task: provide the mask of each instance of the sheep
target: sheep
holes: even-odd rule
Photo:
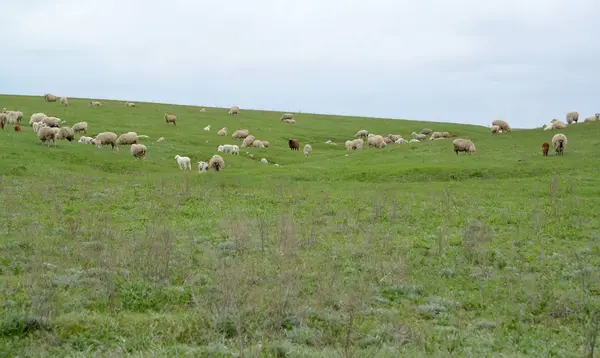
[[[262,143],[265,148],[269,148],[270,146],[270,142],[266,141],[262,141]]]
[[[125,106],[128,107],[136,107],[136,104],[132,102],[127,101],[126,103],[125,101]]]
[[[119,149],[119,148],[116,143],[117,139],[118,138],[116,133],[112,132],[103,132],[99,134],[93,139],[92,144],[96,145],[98,149],[103,147],[102,146],[109,144],[111,145],[111,150],[116,150],[118,153]]]
[[[232,106],[229,111],[228,114],[229,115],[238,115],[239,113],[239,107],[237,106]]]
[[[206,112],[206,109],[205,108],[201,108],[200,111],[201,112]]]
[[[139,140],[141,138],[145,139],[149,139],[149,136],[145,135],[139,135],[137,136]]]
[[[407,141],[403,138],[401,138],[399,139],[393,143],[397,144],[404,144],[409,142]]]
[[[299,141],[295,139],[289,139],[288,142],[289,147],[292,151],[296,150],[297,152],[299,149],[299,145],[300,147]]]
[[[421,133],[419,134],[415,133],[417,132],[412,132],[411,135],[414,139],[416,139],[420,141],[420,140],[424,140],[426,139],[426,135]]]
[[[218,131],[217,134],[220,136],[226,136],[227,134],[227,129],[228,128],[224,127]]]
[[[584,122],[589,122],[600,121],[600,113],[596,113],[594,114],[596,115],[585,118]]]
[[[207,172],[208,167],[208,163],[203,161],[199,161],[198,164],[198,168],[199,172]]]
[[[263,164],[268,164],[268,162],[266,158],[262,158],[260,162]]]
[[[18,132],[22,132],[22,129],[20,125],[18,124],[14,124],[13,127],[14,131]]]
[[[242,129],[240,130],[236,130],[232,135],[232,139],[243,139],[245,138],[249,135],[249,131],[246,129]]]
[[[399,141],[397,140],[401,138],[403,137],[400,135],[398,135],[388,134],[388,138],[393,142]]]
[[[20,123],[22,119],[23,113],[19,111],[7,111],[6,108],[3,108],[2,113],[4,113],[7,117],[7,123],[10,124]]]
[[[559,120],[555,120],[557,121],[552,122],[552,129],[565,129],[567,125],[563,122]]]
[[[294,124],[296,123],[295,119],[284,119],[283,122],[284,123]]]
[[[188,167],[191,171],[191,161],[189,157],[177,155],[176,154],[175,158],[177,161],[179,168],[184,170]]]
[[[68,98],[65,96],[64,96],[60,98],[60,103],[63,104],[66,108],[68,105]]]
[[[262,141],[257,139],[258,140],[254,140],[251,146],[254,147],[260,148],[264,148],[265,147]]]
[[[346,140],[345,142],[345,146],[347,151],[353,150],[353,141],[349,140]]]
[[[55,117],[45,117],[40,121],[49,127],[59,127],[60,125],[60,119]]]
[[[210,124],[204,128],[204,131],[210,131],[211,129],[211,125]]]
[[[392,139],[390,139],[390,138],[386,136],[387,137],[382,137],[384,141],[387,144],[385,145],[392,143],[393,143]]]
[[[312,148],[310,144],[306,144],[304,147],[303,152],[305,157],[306,157],[312,152]]]
[[[41,122],[37,122],[33,123],[33,130],[36,134],[40,128],[44,127],[48,127],[45,123]]]
[[[93,139],[92,137],[82,136],[81,136],[77,142],[78,143],[87,144],[91,144],[91,143]]]
[[[164,115],[165,122],[168,124],[169,123],[174,123],[172,124],[176,125],[177,116],[173,114],[169,114],[165,112]]]
[[[431,134],[433,132],[432,129],[426,128],[425,128],[420,131],[420,134],[427,135]]]
[[[80,132],[84,132],[86,135],[88,126],[87,122],[78,122],[72,126],[73,131],[76,133]]]
[[[164,142],[165,138],[164,140],[164,137],[160,137],[157,141],[158,142]]]
[[[242,148],[246,147],[251,146],[256,139],[253,135],[248,135],[242,142],[241,146]]]
[[[55,147],[56,145],[55,138],[59,131],[59,128],[53,127],[43,127],[38,131],[37,135],[40,140],[40,144],[47,143],[48,147],[50,145],[49,142],[51,140]]]
[[[383,148],[384,147],[387,145],[385,141],[381,135],[376,135],[372,137],[369,137],[368,139],[368,143],[369,147]]]
[[[552,144],[557,154],[562,155],[564,154],[564,150],[567,143],[567,137],[563,134],[559,133],[559,134],[554,135],[552,139]]]
[[[74,131],[69,127],[60,127],[55,139],[60,140],[66,139],[71,142],[74,138]]]
[[[102,105],[101,102],[95,101],[90,100],[88,103],[90,104],[88,105],[95,106],[100,106]]]
[[[466,139],[458,138],[453,141],[453,149],[458,156],[458,154],[459,150],[461,152],[465,152],[471,154],[475,154],[476,150],[474,143],[470,140]]]
[[[549,147],[549,143],[547,142],[543,142],[542,145],[542,152],[543,156],[548,156]]]
[[[497,125],[501,128],[503,132],[511,132],[512,129],[511,128],[507,122],[503,120],[494,120],[492,123],[492,125]]]
[[[55,95],[48,93],[47,92],[44,96],[44,100],[47,102],[56,102],[57,97]]]
[[[355,135],[354,137],[357,138],[361,138],[366,139],[368,137],[369,133],[367,130],[359,130]]]
[[[218,155],[213,155],[209,161],[208,166],[208,167],[213,169],[218,172],[219,171],[224,169],[225,165],[224,161],[222,157]]]
[[[286,113],[284,114],[280,117],[280,121],[295,119],[293,117],[293,114],[290,113]]]
[[[232,149],[232,154],[235,155],[239,155],[239,146],[237,145],[232,145],[233,151]]]
[[[441,132],[442,134],[442,138],[450,138],[451,136],[449,132]]]
[[[123,145],[138,144],[138,137],[136,132],[126,132],[128,133],[121,134],[116,141],[116,146]]]
[[[4,127],[6,123],[8,120],[8,116],[4,113],[0,113],[0,129],[4,129]]]
[[[30,121],[29,120],[29,125],[31,126],[34,124],[32,123],[40,122],[44,117],[48,117],[43,113],[36,113],[32,115]]]
[[[414,138],[410,140],[409,143],[418,143],[421,141],[419,140]]]
[[[492,125],[491,128],[491,133],[492,135],[496,135],[502,133],[502,130],[500,126],[496,125]]]
[[[572,112],[567,112],[565,117],[568,124],[570,124],[573,122],[577,123],[579,118],[579,113],[576,111],[570,111]]]
[[[432,132],[430,136],[430,140],[433,140],[439,138],[443,138],[442,133],[440,132]]]
[[[251,158],[254,158],[254,155],[252,153],[248,152],[246,152],[246,155]]]
[[[218,153],[219,152],[223,152],[224,151],[224,147],[223,145],[219,145],[217,148]]]
[[[145,145],[141,144],[132,144],[130,148],[130,152],[135,159],[141,159],[145,160],[146,159],[147,149]]]

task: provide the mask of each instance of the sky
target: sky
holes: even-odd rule
[[[168,0],[84,0],[1,0],[3,18],[0,28],[4,56],[0,56],[0,93],[38,95],[49,92],[60,96],[157,102],[178,104],[272,110],[463,123],[489,126],[494,119],[506,119],[514,128],[535,128],[574,109],[584,117],[600,112],[600,97],[597,89],[600,78],[600,46],[598,24],[600,1],[594,0],[319,0]]]

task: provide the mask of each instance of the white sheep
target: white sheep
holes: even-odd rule
[[[577,123],[579,118],[579,113],[576,111],[570,111],[572,112],[567,112],[565,117],[568,124],[570,124],[573,122]]]
[[[414,138],[410,140],[409,143],[418,143],[421,141],[419,140]]]
[[[567,138],[564,134],[560,133],[553,136],[552,141],[553,146],[557,154],[562,155],[564,154],[564,150],[566,146],[567,142]]]
[[[176,155],[175,158],[176,159],[180,169],[186,170],[185,169],[185,168],[189,168],[190,171],[191,169],[191,161],[189,157]]]
[[[312,151],[312,148],[310,144],[306,144],[304,147],[303,152],[304,152],[304,156],[308,156]]]
[[[417,134],[416,132],[412,132],[411,135],[414,139],[416,139],[420,141],[420,140],[424,140],[426,139],[426,135],[424,134]],[[413,142],[412,140],[409,142]]]
[[[86,135],[87,134],[88,124],[87,122],[78,122],[72,126],[72,128],[75,133],[83,131]]]
[[[133,157],[137,159],[141,159],[145,160],[146,158],[147,153],[147,149],[145,145],[141,144],[132,144],[130,148],[130,151]]]
[[[408,141],[403,138],[401,138],[399,139],[393,143],[397,144],[401,144],[408,143]]]
[[[158,142],[164,142],[165,138],[164,140],[164,137],[160,137],[157,141]]]
[[[591,122],[600,121],[600,113],[596,113],[594,114],[596,115],[585,118],[584,122]]]
[[[567,124],[559,120],[556,120],[552,122],[552,129],[563,129],[567,127]]]
[[[501,120],[494,120],[492,123],[492,125],[496,125],[500,127],[501,128],[503,132],[511,132],[512,130],[510,126],[507,121]]]
[[[92,137],[82,136],[81,136],[77,142],[78,143],[87,144],[91,144],[93,139]]]
[[[199,161],[198,164],[198,168],[199,172],[207,172],[208,167],[208,163],[203,161]]]
[[[211,129],[211,125],[210,124],[204,128],[204,131],[210,131]]]
[[[384,147],[387,145],[384,139],[381,135],[373,135],[375,136],[368,137],[368,143],[369,147],[383,148]]]
[[[64,96],[60,98],[60,103],[64,105],[65,107],[68,106],[68,98],[65,96]]]
[[[214,169],[215,171],[219,171],[224,169],[225,165],[224,161],[222,157],[218,155],[214,155],[211,158],[208,163],[208,167]]]
[[[458,156],[458,152],[466,152],[470,154],[475,154],[476,150],[474,143],[470,140],[466,139],[458,138],[453,141],[453,150]]]
[[[227,134],[227,129],[228,128],[224,127],[218,131],[217,134],[220,136],[226,136]]]
[[[554,129],[552,127],[553,122],[550,122],[545,124],[542,127],[543,131],[546,131]]]
[[[40,128],[44,127],[48,127],[45,123],[41,122],[34,122],[33,125],[33,130],[36,134],[38,132]]]
[[[430,140],[434,140],[439,138],[443,138],[442,132],[432,132],[430,136]]]
[[[355,138],[362,138],[364,139],[368,137],[369,133],[367,130],[360,130],[355,134]]]
[[[136,104],[132,102],[127,101],[126,103],[125,101],[125,106],[128,107],[136,107]]]
[[[232,106],[228,113],[230,115],[238,115],[239,113],[239,107],[237,106]]]
[[[266,158],[262,158],[260,162],[263,164],[268,164],[268,162]]]
[[[219,145],[217,148],[218,153],[219,152],[223,152],[224,151],[224,147],[223,145]]]
[[[232,145],[232,154],[235,155],[239,155],[239,146],[237,145]]]
[[[501,134],[502,132],[502,130],[500,126],[496,125],[491,125],[491,134],[494,135]]]
[[[36,122],[41,122],[44,117],[47,117],[46,114],[42,113],[36,113],[32,115],[30,121],[29,120],[29,125],[31,126]]]
[[[92,106],[100,106],[102,105],[101,102],[97,101],[94,101],[90,100],[89,103]]]

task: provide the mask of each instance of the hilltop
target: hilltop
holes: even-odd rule
[[[564,156],[541,157],[541,142],[549,141],[557,131],[519,130],[493,137],[484,126],[295,113],[296,124],[280,123],[281,112],[240,110],[240,116],[227,116],[227,109],[137,102],[137,108],[126,108],[123,101],[101,100],[103,107],[89,107],[87,99],[69,98],[69,107],[44,102],[42,96],[0,96],[0,107],[23,111],[24,132],[0,131],[0,246],[0,296],[7,314],[0,320],[0,349],[10,355],[45,354],[61,356],[86,353],[174,356],[189,354],[324,356],[446,356],[527,355],[584,356],[598,331],[600,280],[600,178],[595,174],[600,163],[600,123],[574,124],[561,131],[569,138]],[[87,120],[90,136],[105,131],[147,134],[148,160],[134,161],[126,145],[118,152],[60,140],[55,148],[41,145],[28,124],[31,114],[39,112],[58,117],[70,124]],[[400,134],[407,138],[425,127],[473,140],[477,147],[476,155],[454,154],[450,139],[347,152],[343,144],[362,128],[378,134]],[[272,145],[269,149],[240,148],[240,156],[223,155],[227,166],[223,172],[198,173],[196,162],[210,159],[219,144],[241,144],[230,137],[234,130],[244,128]],[[290,151],[286,143],[290,136],[313,146],[312,156]],[[181,172],[174,158],[177,154],[191,157],[193,171]],[[177,114],[177,126],[165,124],[164,112]],[[221,126],[229,128],[227,137],[216,136]],[[263,156],[270,164],[259,163]]]

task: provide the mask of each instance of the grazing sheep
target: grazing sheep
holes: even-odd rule
[[[360,130],[355,134],[355,138],[361,138],[365,139],[369,136],[369,132],[366,130]]]
[[[164,137],[160,137],[157,141],[158,142],[164,142],[165,138],[164,140]]]
[[[234,146],[235,145],[226,144],[224,145],[220,145],[218,148],[218,152],[222,152],[228,154],[233,154],[235,149]],[[238,146],[238,150],[239,152],[239,148]]]
[[[410,140],[409,143],[418,143],[421,141],[419,140],[414,138]]]
[[[289,147],[292,151],[294,150],[298,151],[300,145],[298,140],[294,139],[289,139],[288,142]]]
[[[500,126],[496,125],[492,125],[491,128],[491,133],[492,135],[496,135],[502,133],[502,130]]]
[[[199,161],[198,164],[198,168],[199,172],[207,172],[208,167],[208,163],[203,161]]]
[[[284,118],[283,123],[287,123],[294,124],[296,123],[295,119],[285,119]]]
[[[53,127],[43,127],[38,131],[37,135],[40,140],[40,144],[47,143],[48,147],[50,145],[49,143],[51,140],[55,147],[56,145],[55,138],[59,131],[59,128]]]
[[[403,138],[401,138],[399,139],[393,143],[397,144],[404,144],[409,142]]]
[[[136,107],[136,104],[132,102],[127,101],[126,103],[125,101],[125,106],[128,107]]]
[[[227,135],[227,131],[226,127],[224,127],[218,131],[217,134],[220,136],[225,136]]]
[[[268,164],[268,162],[266,158],[262,158],[260,162],[263,164]]]
[[[252,144],[252,147],[263,148],[265,147],[262,141],[257,139],[258,140],[254,140]]]
[[[501,128],[503,132],[511,132],[511,130],[512,130],[507,121],[502,120],[494,120],[492,123],[492,125],[497,125]]]
[[[164,115],[165,122],[168,124],[169,123],[174,123],[172,124],[176,125],[177,116],[173,114],[169,114],[165,112]]]
[[[403,136],[399,135],[388,134],[388,138],[393,142],[395,142],[402,138],[402,137]]]
[[[246,129],[242,129],[240,130],[236,130],[232,135],[232,139],[243,139],[245,138],[249,135],[249,131]]]
[[[465,152],[471,154],[475,154],[476,150],[474,143],[470,140],[466,139],[458,138],[453,141],[453,149],[458,156],[458,154],[459,150],[461,152]]]
[[[239,155],[239,146],[237,145],[232,145],[233,151],[232,149],[232,154],[235,155]]]
[[[8,120],[8,116],[4,113],[0,113],[0,128],[3,129],[4,129],[5,125],[6,124]]]
[[[441,132],[442,134],[442,138],[450,138],[451,136],[449,132]]]
[[[48,93],[47,92],[44,96],[44,100],[47,102],[56,102],[57,98],[55,95]]]
[[[363,148],[364,141],[362,138],[358,138],[351,141],[352,143],[352,150],[362,150]]]
[[[20,125],[18,124],[14,124],[13,127],[14,131],[18,132],[22,132],[22,129]]]
[[[71,142],[74,138],[74,132],[72,128],[68,127],[60,127],[55,139],[59,140],[63,140],[65,139]]]
[[[386,136],[387,137],[382,137],[384,141],[387,144],[385,145],[392,143],[393,143],[392,139],[390,139],[390,138]]]
[[[68,105],[68,98],[65,96],[64,96],[60,98],[60,103],[63,104],[66,108]]]
[[[326,144],[331,145],[337,145],[336,143],[330,140],[328,140],[324,143]]]
[[[237,106],[232,106],[228,113],[228,115],[238,115],[239,113],[239,107]]]
[[[19,111],[9,111],[5,108],[3,108],[2,111],[7,117],[7,123],[10,124],[20,123],[22,119],[23,113]]]
[[[268,148],[270,147],[270,142],[266,141],[262,141],[263,147]]]
[[[565,117],[568,124],[570,124],[573,122],[577,123],[579,118],[579,113],[576,111],[570,111],[572,112],[567,112]]]
[[[241,145],[242,148],[246,147],[251,146],[256,139],[253,135],[248,135],[243,141]]]
[[[433,132],[432,129],[426,128],[425,128],[420,131],[420,134],[427,135],[431,134]]]
[[[369,137],[368,140],[368,146],[371,147],[382,148],[386,146],[387,145],[384,139],[381,135],[374,135],[376,136]]]
[[[208,167],[213,169],[218,172],[219,171],[224,169],[225,165],[224,161],[222,157],[218,155],[213,155],[209,161],[208,166]]]
[[[29,125],[31,126],[34,124],[32,123],[41,122],[43,118],[48,117],[43,113],[36,113],[32,115],[30,121],[29,120]]]
[[[200,111],[201,112],[206,112],[206,109],[205,108],[201,108]]]
[[[210,124],[204,128],[204,131],[210,131],[211,129],[211,125]]]
[[[76,133],[80,132],[84,132],[86,135],[88,126],[87,122],[78,122],[72,126],[73,131]]]
[[[130,151],[133,157],[137,159],[140,158],[145,160],[146,159],[147,149],[145,145],[141,144],[132,144],[130,148]]]
[[[562,155],[564,154],[564,150],[566,146],[567,142],[567,137],[563,134],[560,133],[553,136],[552,141],[553,146],[557,154]]]
[[[53,117],[45,117],[40,121],[49,127],[59,127],[61,122],[59,118]]]
[[[224,152],[224,145],[220,145],[217,147],[217,151],[220,152]]]
[[[101,102],[97,101],[94,101],[90,100],[89,103],[89,105],[94,106],[100,106],[102,105]]]
[[[312,151],[312,148],[310,144],[306,144],[304,147],[303,152],[305,157],[309,155]]]
[[[411,135],[414,139],[420,140],[424,140],[426,139],[426,135],[421,133],[419,134],[415,133],[417,132],[412,132]],[[412,143],[412,140],[411,141]]]
[[[176,155],[175,158],[177,161],[179,168],[185,170],[186,168],[190,168],[188,169],[191,170],[191,161],[189,157]]]
[[[111,146],[111,150],[116,150],[118,153],[119,149],[119,148],[116,143],[118,138],[116,133],[112,132],[103,132],[99,134],[93,139],[92,144],[96,145],[98,147],[96,148],[101,148],[105,145],[110,144]]]
[[[78,143],[87,144],[91,144],[93,139],[92,137],[82,136],[81,136],[77,142]]]
[[[600,113],[596,113],[594,114],[596,115],[585,118],[584,122],[591,122],[600,121]]]
[[[552,122],[552,129],[565,129],[567,126],[568,125],[559,120],[557,120]]]
[[[293,114],[290,113],[286,113],[284,114],[280,117],[280,121],[295,119],[293,117]]]
[[[39,128],[46,127],[48,127],[45,123],[41,122],[34,122],[33,125],[33,130],[36,134],[38,132]]]
[[[543,156],[548,156],[549,147],[549,143],[547,142],[543,142],[542,145],[542,152]]]
[[[128,133],[121,134],[116,141],[116,146],[122,145],[138,144],[138,137],[136,132],[126,132]]]
[[[430,136],[430,140],[438,139],[439,138],[443,138],[442,133],[443,132],[432,132]]]

